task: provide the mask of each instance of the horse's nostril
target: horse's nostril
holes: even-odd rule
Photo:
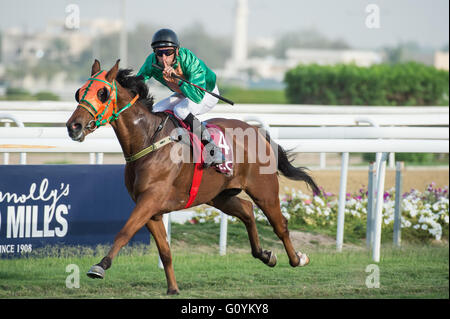
[[[76,141],[80,141],[81,142],[84,138],[83,130],[84,128],[82,124],[81,123],[69,121],[66,124],[69,137]]]
[[[82,125],[79,123],[74,123],[70,126],[72,130],[72,131],[77,132],[81,130],[82,129]]]

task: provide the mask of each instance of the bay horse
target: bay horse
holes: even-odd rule
[[[178,143],[173,141],[138,158],[132,156],[151,146],[156,138],[168,137],[175,128],[175,123],[165,120],[167,115],[163,113],[152,113],[153,98],[149,93],[147,85],[140,79],[132,74],[130,69],[119,70],[119,59],[109,71],[101,70],[99,60],[94,61],[91,71],[91,78],[75,93],[78,105],[66,124],[69,136],[76,141],[82,142],[86,136],[104,124],[110,124],[114,130],[126,159],[133,159],[127,161],[125,168],[125,184],[130,196],[136,204],[123,228],[119,231],[109,252],[100,262],[92,267],[87,274],[90,278],[102,278],[121,248],[127,244],[137,231],[146,226],[154,238],[164,269],[168,286],[167,294],[178,294],[179,290],[173,269],[171,253],[162,219],[163,214],[185,208],[190,194],[190,187],[194,175],[195,165],[191,163],[174,163],[170,156],[171,147]],[[288,178],[305,182],[316,194],[320,192],[314,180],[301,168],[294,167],[288,158],[288,153],[267,136],[263,136],[257,128],[239,120],[216,118],[207,120],[223,130],[228,129],[254,130],[258,143],[277,165],[274,172],[261,175],[260,170],[263,164],[257,157],[252,163],[248,160],[251,155],[249,144],[246,140],[239,141],[234,136],[233,151],[244,153],[244,162],[234,161],[233,175],[229,176],[217,172],[214,167],[204,168],[202,180],[192,207],[204,204],[210,205],[229,215],[239,218],[244,224],[247,230],[253,257],[272,267],[276,265],[277,259],[275,254],[261,248],[253,211],[252,203],[235,195],[243,190],[263,212],[272,226],[275,233],[283,243],[292,267],[305,266],[310,262],[307,255],[295,251],[290,239],[286,219],[281,213],[279,195],[278,170]]]

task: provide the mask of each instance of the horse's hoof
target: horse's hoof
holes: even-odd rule
[[[274,267],[277,263],[277,258],[276,254],[275,254],[271,251],[265,251],[263,252],[269,255],[269,260],[266,264],[270,267]]]
[[[95,265],[90,268],[91,269],[87,272],[87,276],[94,279],[103,279],[105,274],[105,270],[101,267],[97,265]]]
[[[167,295],[177,295],[179,294],[179,290],[177,289],[168,289],[167,291]]]
[[[309,257],[305,254],[300,253],[302,252],[297,252],[297,254],[300,259],[300,261],[298,265],[300,267],[307,266],[305,265],[309,264],[310,260]]]

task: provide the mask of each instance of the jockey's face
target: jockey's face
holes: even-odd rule
[[[176,55],[178,55],[178,48],[174,47],[163,47],[161,48],[157,48],[155,51],[156,56],[160,65],[168,65],[170,66],[174,64],[176,59]]]

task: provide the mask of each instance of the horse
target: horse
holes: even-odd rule
[[[276,164],[274,172],[261,174],[264,163],[256,156],[250,161],[252,151],[248,139],[239,140],[236,136],[232,136],[234,156],[243,153],[243,160],[234,162],[232,175],[222,174],[212,167],[199,167],[190,162],[174,162],[171,158],[171,149],[180,143],[175,139],[168,141],[176,126],[174,122],[168,121],[165,113],[152,113],[153,99],[146,84],[129,69],[119,69],[119,61],[108,71],[101,69],[99,60],[95,60],[91,69],[91,77],[76,93],[77,106],[66,124],[69,136],[72,140],[81,142],[99,127],[108,124],[112,126],[127,161],[124,170],[124,181],[129,194],[136,204],[124,226],[115,236],[113,244],[108,253],[99,263],[91,267],[87,275],[92,278],[104,278],[105,273],[118,253],[141,228],[146,226],[154,239],[163,265],[167,282],[167,294],[179,294],[179,288],[174,273],[170,248],[166,238],[166,232],[161,215],[185,208],[190,196],[190,188],[196,168],[202,171],[202,180],[195,198],[190,207],[206,204],[214,207],[226,214],[236,217],[244,223],[247,231],[253,257],[273,268],[277,262],[277,256],[271,251],[262,249],[260,243],[255,221],[252,202],[237,196],[241,191],[245,192],[266,216],[274,231],[283,244],[292,267],[303,266],[309,264],[309,257],[305,254],[295,250],[289,237],[288,224],[280,209],[278,171],[289,179],[303,181],[316,193],[321,193],[312,177],[306,172],[306,168],[293,166],[288,152],[274,142],[268,134],[264,135],[257,127],[235,119],[214,118],[207,121],[226,131],[234,129],[255,133],[259,150],[265,151]],[[156,147],[155,140],[164,136],[168,142],[160,147]],[[150,148],[150,150],[142,155],[142,151]],[[141,152],[141,156],[133,156]]]

